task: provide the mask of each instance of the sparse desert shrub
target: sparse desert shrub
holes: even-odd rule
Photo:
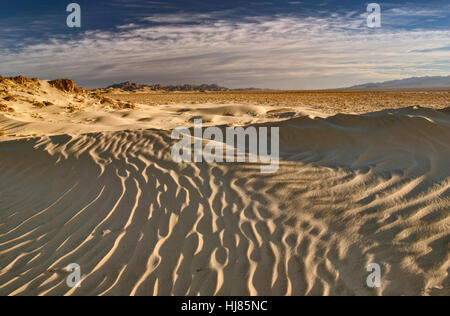
[[[35,101],[33,102],[33,106],[40,108],[44,108],[45,106],[45,104],[43,102]]]
[[[6,100],[4,101],[12,102],[16,102],[17,100],[14,96],[10,95],[8,95],[2,99]]]
[[[69,113],[73,113],[80,110],[81,109],[77,107],[72,104],[69,104],[66,108],[66,109]]]
[[[100,97],[100,103],[103,104],[114,104],[114,100],[110,99],[112,98],[104,97]]]
[[[15,110],[13,108],[9,107],[6,105],[0,103],[0,112],[15,112]]]
[[[18,77],[10,78],[10,79],[16,83],[22,85],[24,85],[28,83],[32,83],[33,81],[32,79],[22,76],[16,76]]]
[[[122,110],[123,109],[135,109],[136,107],[137,106],[133,103],[129,102],[119,102],[119,103],[114,105],[114,108]]]
[[[213,121],[211,120],[205,119],[204,117],[200,116],[194,116],[190,118],[189,121],[190,123],[194,123],[196,119],[197,120],[202,120],[203,123],[210,123]]]
[[[38,102],[40,101],[34,101],[33,104],[33,106],[40,108],[48,107],[54,105],[52,102],[48,101]]]

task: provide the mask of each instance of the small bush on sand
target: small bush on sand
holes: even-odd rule
[[[69,113],[73,113],[77,111],[80,111],[80,108],[77,107],[72,104],[69,104],[66,108],[66,109]]]
[[[13,96],[11,95],[8,95],[2,99],[5,99],[3,100],[10,102],[14,102],[18,100]]]
[[[126,102],[119,102],[119,103],[114,105],[114,108],[117,109],[121,110],[126,109],[136,109],[136,105],[134,103]]]
[[[42,108],[54,105],[52,102],[46,101],[43,102],[35,101],[33,102],[33,106],[40,108]]]
[[[33,81],[32,79],[22,76],[18,76],[13,78],[8,78],[10,79],[16,83],[20,85],[26,85],[28,83],[32,83]]]
[[[9,107],[6,105],[0,103],[0,112],[15,112],[15,110],[13,108]]]
[[[34,101],[33,104],[33,106],[40,108],[44,108],[45,106],[45,104],[41,102],[38,101]]]
[[[103,104],[113,104],[115,103],[113,99],[106,97],[100,97],[100,103]]]

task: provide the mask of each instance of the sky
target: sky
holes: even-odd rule
[[[161,1],[125,0],[0,0],[0,76],[25,75],[42,79],[71,78],[85,88],[105,87],[113,83],[128,81],[151,84],[214,83],[231,88],[314,89],[340,88],[370,82],[377,82],[419,76],[450,76],[450,0],[409,1],[319,0],[240,1],[236,0],[168,0]],[[367,5],[373,1],[381,6],[381,28],[370,28],[367,24]],[[66,21],[69,13],[65,10],[72,1],[81,6],[81,28],[68,28]]]

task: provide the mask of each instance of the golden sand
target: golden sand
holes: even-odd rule
[[[14,99],[0,101],[8,110],[0,112],[0,208],[0,295],[450,295],[450,242],[450,121],[448,92],[371,93],[351,92],[279,92],[168,94],[127,94],[108,96],[111,100],[86,92],[66,93],[42,81],[28,86],[8,82],[0,87],[2,100],[10,94]],[[210,125],[264,125],[280,127],[281,164],[277,174],[261,174],[258,164],[176,163],[170,157],[171,129],[178,126],[192,126],[193,117],[201,118]],[[68,289],[63,268],[72,263],[78,263],[82,270],[82,287]],[[367,287],[367,265],[377,263],[382,269],[381,288]],[[34,102],[52,102],[44,106],[36,106]],[[135,109],[124,106],[129,101]],[[122,98],[122,105],[113,98]]]

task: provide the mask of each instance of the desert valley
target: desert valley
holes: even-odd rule
[[[211,91],[204,87],[194,91],[176,91],[114,88],[91,90],[80,89],[71,79],[48,81],[23,77],[0,78],[0,295],[400,295],[450,295],[450,92],[444,89],[432,90],[422,89],[386,91]],[[181,126],[192,128],[196,119],[201,119],[206,127],[279,127],[280,165],[277,173],[263,174],[256,163],[203,163],[173,162],[171,130]],[[74,262],[81,267],[81,287],[68,288],[66,267]],[[381,267],[382,281],[380,287],[367,287],[368,266],[375,263]]]

